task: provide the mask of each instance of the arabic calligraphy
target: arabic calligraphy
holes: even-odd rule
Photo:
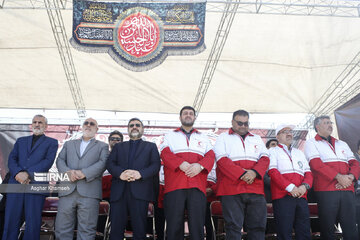
[[[166,22],[171,23],[194,23],[195,19],[194,12],[190,10],[189,11],[189,6],[179,5],[181,6],[176,6],[172,9],[168,11],[166,18]]]
[[[123,20],[122,26],[120,26],[118,33],[119,42],[122,48],[131,55],[137,57],[142,57],[147,55],[156,49],[159,42],[160,34],[160,30],[158,24],[149,16],[145,15],[141,13],[136,13],[129,16]]]
[[[111,23],[112,21],[112,12],[107,10],[95,9],[85,9],[83,13],[83,18],[85,21],[92,22],[96,22]]]
[[[199,40],[200,36],[199,32],[196,30],[166,30],[164,34],[164,41],[167,42],[195,42]]]
[[[102,40],[113,40],[113,30],[111,29],[104,29],[85,27],[79,27],[78,31],[77,31],[79,38],[83,39]]]

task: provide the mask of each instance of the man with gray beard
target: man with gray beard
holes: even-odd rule
[[[95,136],[98,130],[98,124],[96,120],[92,118],[88,118],[84,122],[82,126],[83,135],[81,139],[66,141],[57,159],[57,167],[60,173],[68,173],[70,179],[69,190],[59,192],[59,196],[58,211],[55,224],[56,240],[72,240],[74,231],[76,216],[78,225],[77,230],[77,239],[82,240],[90,240],[95,239],[96,233],[96,228],[99,210],[99,203],[102,198],[102,188],[101,181],[109,151],[106,143],[96,140]]]
[[[130,140],[115,145],[110,154],[107,164],[107,169],[113,177],[112,182],[110,198],[111,210],[110,215],[111,227],[110,240],[123,239],[126,225],[129,215],[131,221],[134,240],[142,240],[146,238],[147,211],[149,202],[155,201],[156,197],[154,186],[158,186],[158,174],[160,167],[160,159],[156,144],[141,140],[144,130],[143,123],[137,118],[131,118],[128,123],[128,132]]]

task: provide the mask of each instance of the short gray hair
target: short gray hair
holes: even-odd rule
[[[40,118],[44,118],[45,120],[45,124],[48,124],[48,120],[47,119],[44,115],[38,114],[34,116],[32,120],[34,120],[34,118],[39,117]]]
[[[324,119],[329,119],[331,118],[327,115],[322,115],[320,116],[315,118],[314,121],[314,130],[317,132],[316,126],[320,124],[320,122]]]

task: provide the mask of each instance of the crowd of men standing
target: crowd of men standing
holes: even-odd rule
[[[208,206],[206,197],[215,193],[221,202],[225,223],[226,239],[241,239],[243,227],[246,227],[247,239],[254,240],[265,239],[267,209],[264,194],[264,178],[267,173],[270,177],[271,191],[277,235],[278,239],[291,240],[294,230],[296,239],[311,239],[307,192],[313,187],[318,202],[321,238],[328,240],[334,239],[334,225],[339,221],[345,240],[353,240],[358,239],[356,220],[354,185],[359,177],[360,171],[359,163],[346,143],[331,136],[333,129],[329,116],[321,116],[315,119],[314,126],[317,133],[314,138],[307,140],[304,153],[292,146],[294,125],[280,124],[276,130],[277,145],[268,150],[260,136],[249,132],[249,113],[243,110],[238,110],[233,113],[230,129],[218,136],[214,147],[206,135],[193,128],[196,117],[195,109],[187,105],[180,110],[181,126],[165,135],[160,147],[160,155],[156,144],[142,140],[144,129],[143,122],[137,118],[130,119],[128,123],[129,141],[122,142],[122,133],[116,132],[109,137],[110,151],[108,145],[94,138],[99,128],[96,119],[89,118],[84,121],[82,127],[83,136],[79,139],[66,141],[55,162],[59,172],[69,174],[68,190],[59,192],[59,203],[55,226],[57,240],[72,240],[77,226],[77,239],[86,240],[95,239],[99,207],[99,202],[104,197],[102,193],[102,179],[105,169],[112,176],[110,196],[106,196],[110,203],[110,216],[111,226],[110,239],[114,240],[123,239],[129,215],[131,220],[134,239],[146,239],[148,202],[156,202],[164,208],[166,223],[166,238],[170,240],[184,239],[184,213],[188,218],[190,240],[203,240]],[[41,115],[36,115],[32,122],[33,135],[17,139],[8,161],[10,176],[9,184],[36,184],[34,172],[47,172],[54,162],[58,146],[57,141],[44,135],[47,125],[47,119]],[[23,216],[27,224],[23,240],[35,240],[40,238],[41,212],[47,194],[23,193],[8,193],[5,211],[5,220],[3,240],[16,240]],[[161,188],[158,194],[159,172]]]

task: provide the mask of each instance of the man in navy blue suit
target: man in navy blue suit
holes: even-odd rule
[[[110,240],[124,239],[124,233],[128,217],[129,215],[132,224],[133,236],[133,240],[145,239],[146,235],[147,213],[149,201],[154,201],[157,196],[155,196],[154,186],[159,185],[156,181],[160,167],[160,158],[156,144],[141,140],[144,129],[143,124],[138,118],[131,118],[128,124],[128,133],[131,140],[114,145],[107,162],[107,169],[113,177],[112,182],[110,197],[111,210],[110,215],[111,227]]]
[[[47,127],[47,119],[41,115],[35,115],[32,121],[32,129],[33,135],[25,137],[20,137],[16,142],[13,149],[9,155],[8,164],[10,175],[9,184],[22,184],[37,183],[34,179],[34,172],[48,172],[54,161],[58,147],[58,141],[43,134]],[[2,240],[15,240],[17,239],[22,217],[25,216],[26,227],[23,240],[36,240],[40,239],[41,216],[42,210],[46,195],[33,193],[8,193],[5,210],[5,222]]]

